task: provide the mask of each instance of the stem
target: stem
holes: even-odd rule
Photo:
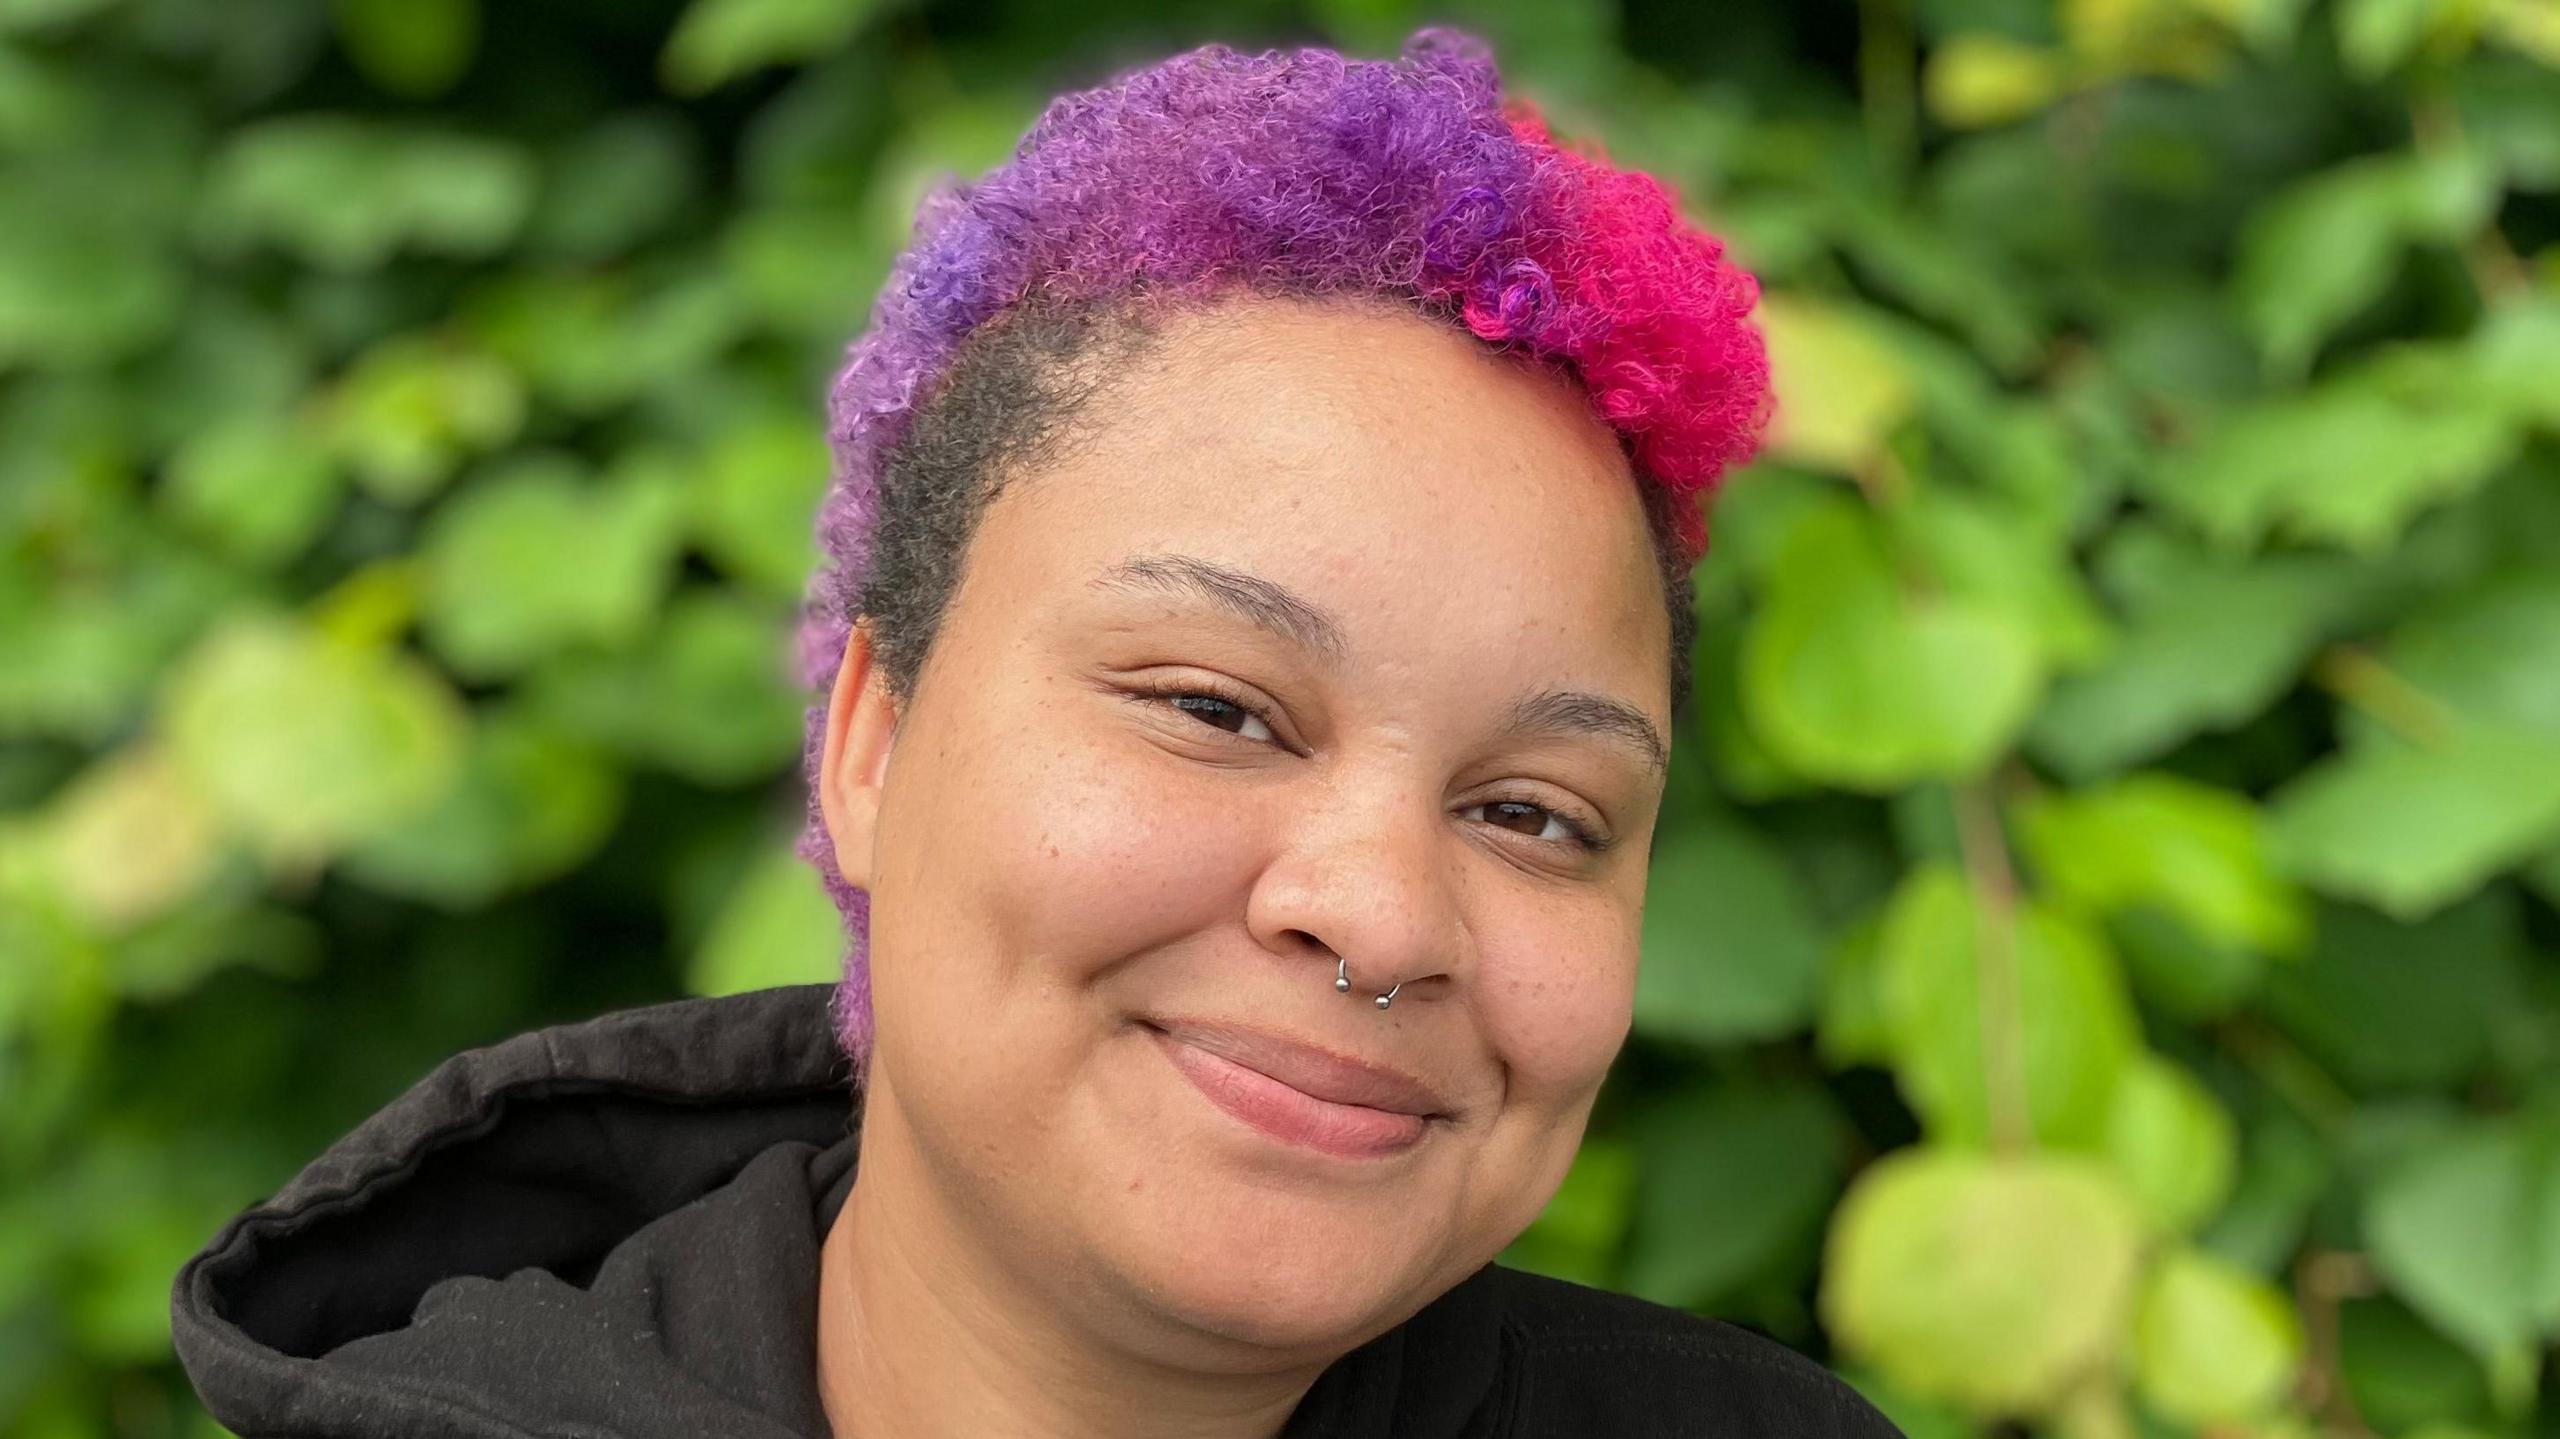
[[[1916,41],[1904,0],[1860,0],[1859,67],[1864,114],[1871,143],[1897,180],[1908,173],[1916,152],[1917,133],[1916,90]]]
[[[2122,1382],[2102,1370],[2081,1378],[2062,1398],[2055,1412],[2055,1431],[2061,1439],[2135,1439],[2136,1432]]]
[[[2222,1045],[2326,1142],[2337,1142],[2357,1103],[2322,1067],[2285,1036],[2254,1017],[2242,1016],[2222,1026],[2217,1035]]]
[[[2373,1294],[2377,1287],[2373,1270],[2361,1254],[2312,1248],[2301,1255],[2293,1271],[2296,1300],[2304,1321],[2306,1352],[2298,1396],[2305,1408],[2322,1416],[2324,1431],[2354,1439],[2376,1439],[2357,1408],[2343,1377],[2339,1312],[2342,1300]]]
[[[2033,1141],[2016,945],[2016,883],[1996,806],[1982,782],[1960,785],[1955,793],[1960,849],[1975,903],[1976,982],[1990,1138],[1994,1151],[2012,1155],[2031,1149]]]
[[[2440,749],[2452,741],[2461,725],[2453,710],[2411,683],[2370,652],[2350,644],[2338,644],[2325,651],[2314,664],[2312,677],[2344,702],[2374,717],[2392,732],[2422,749]]]
[[[2461,245],[2461,256],[2483,306],[2494,309],[2524,299],[2533,288],[2532,273],[2502,232],[2494,203],[2484,225]],[[2413,145],[2420,153],[2440,156],[2468,145],[2456,110],[2438,93],[2412,99],[2410,114]]]

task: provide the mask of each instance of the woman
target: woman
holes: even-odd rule
[[[1392,63],[1202,49],[1054,104],[1005,167],[933,198],[832,394],[836,472],[802,651],[813,686],[806,841],[855,938],[842,984],[662,1006],[530,1035],[453,1060],[221,1236],[178,1277],[179,1351],[217,1418],[251,1435],[1361,1436],[1892,1435],[1891,1425],[1822,1368],[1740,1328],[1491,1264],[1556,1191],[1630,1020],[1647,859],[1687,673],[1704,492],[1755,447],[1768,407],[1753,281],[1674,215],[1658,184],[1553,144],[1532,115],[1502,111],[1492,61],[1463,37],[1425,31]]]

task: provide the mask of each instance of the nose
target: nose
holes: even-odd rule
[[[1255,884],[1249,904],[1248,929],[1271,952],[1305,956],[1323,965],[1322,982],[1341,992],[1394,1004],[1441,992],[1421,981],[1455,978],[1463,936],[1461,879],[1445,817],[1436,804],[1417,801],[1408,794],[1372,794],[1361,800],[1318,806],[1286,839]]]

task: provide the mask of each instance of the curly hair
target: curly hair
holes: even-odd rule
[[[807,713],[808,810],[798,852],[818,867],[851,941],[832,1015],[840,1045],[860,1073],[872,1044],[867,896],[839,873],[817,795],[827,696],[855,621],[868,617],[885,685],[901,704],[913,694],[978,520],[1009,474],[1054,454],[1101,377],[1154,337],[1151,316],[1233,291],[1397,302],[1576,381],[1617,435],[1639,480],[1671,611],[1674,715],[1686,708],[1695,624],[1692,570],[1706,548],[1705,505],[1719,479],[1757,451],[1772,407],[1764,342],[1750,319],[1759,287],[1713,237],[1685,224],[1660,181],[1555,141],[1532,108],[1505,100],[1490,51],[1463,33],[1420,30],[1394,61],[1355,61],[1319,47],[1248,55],[1212,44],[1053,101],[1007,161],[976,182],[949,181],[920,204],[914,230],[829,391],[830,484],[816,523],[822,554],[797,636],[802,677],[821,697]]]

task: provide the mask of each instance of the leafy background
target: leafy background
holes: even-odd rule
[[[1567,1185],[1510,1260],[1756,1325],[1839,1366],[1921,1439],[1955,1436],[2512,1436],[2560,1433],[2547,1362],[2560,1320],[2560,37],[2551,0],[1841,0],[922,4],[909,0],[0,0],[0,1427],[17,1436],[212,1435],[166,1351],[169,1277],[223,1220],[453,1050],[625,1004],[827,975],[834,917],[789,849],[799,708],[781,660],[823,470],[817,395],[931,177],[998,159],[1053,89],[1198,41],[1324,39],[1380,54],[1424,18],[1476,26],[1563,125],[1668,176],[1761,276],[1786,415],[1768,459],[1732,482],[1702,581],[1701,697],[1653,880],[1637,1028]]]

